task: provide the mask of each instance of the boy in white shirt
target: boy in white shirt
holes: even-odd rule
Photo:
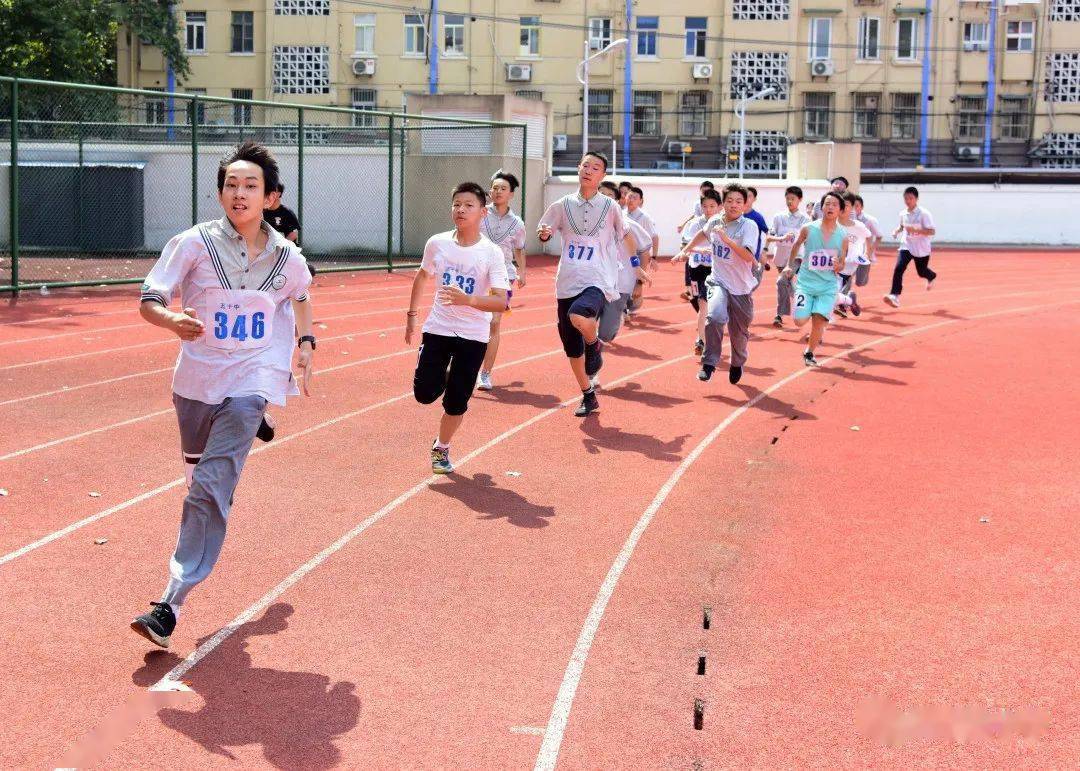
[[[706,299],[708,295],[707,281],[712,271],[712,258],[713,250],[711,242],[705,241],[689,251],[685,248],[672,258],[672,262],[676,263],[685,259],[687,266],[686,270],[690,285],[691,297],[690,301],[697,315],[697,334],[693,349],[694,355],[700,357],[704,354],[707,313]],[[702,214],[692,219],[682,232],[687,239],[686,244],[690,243],[712,218],[722,211],[721,196],[716,190],[707,190],[701,197]]]
[[[861,313],[861,308],[858,303],[856,293],[852,291],[854,279],[858,268],[866,262],[866,244],[873,236],[867,226],[855,218],[855,195],[850,192],[842,193],[846,206],[837,219],[846,232],[848,247],[844,265],[839,274],[839,286],[836,311],[841,317],[846,317],[846,310],[850,310],[857,318]]]
[[[788,186],[785,191],[785,201],[787,210],[775,214],[772,219],[772,226],[770,232],[766,237],[766,244],[774,244],[775,253],[772,259],[780,273],[776,281],[777,293],[777,311],[772,326],[779,328],[783,328],[783,317],[791,314],[791,301],[794,295],[794,287],[792,279],[784,271],[791,257],[792,246],[803,226],[810,223],[812,219],[801,207],[803,192],[801,188],[796,186]]]
[[[894,238],[900,234],[900,248],[894,270],[890,293],[884,297],[885,302],[895,307],[899,307],[899,298],[903,288],[903,276],[909,263],[914,261],[918,275],[927,280],[927,290],[932,289],[937,277],[936,272],[930,269],[931,239],[936,233],[936,227],[932,216],[929,211],[918,206],[919,193],[916,187],[910,186],[905,189],[903,196],[906,209],[900,212],[900,223],[892,234]]]
[[[414,396],[421,404],[431,404],[442,395],[444,409],[437,436],[430,451],[433,474],[448,474],[454,472],[449,451],[452,438],[460,426],[485,356],[490,333],[490,315],[505,310],[509,285],[503,251],[481,233],[481,223],[486,213],[486,192],[475,182],[462,182],[453,191],[451,214],[456,229],[430,237],[426,243],[420,267],[413,282],[406,322],[405,342],[412,345],[420,300],[429,277],[434,276],[439,281],[432,308],[422,328],[422,340],[413,382]]]
[[[651,252],[651,240],[644,228],[627,216],[624,220],[626,235],[623,242],[617,245],[620,258],[620,268],[617,281],[617,285],[620,295],[619,299],[606,302],[601,313],[598,329],[598,334],[603,344],[612,342],[620,330],[624,313],[634,293],[642,282],[651,283],[651,279],[642,266],[642,258],[648,259]],[[606,179],[599,187],[599,192],[616,201],[617,187]],[[632,240],[634,246],[632,250],[629,245]]]
[[[869,280],[871,266],[876,260],[876,251],[884,237],[877,219],[864,211],[864,201],[861,196],[855,194],[855,219],[864,224],[870,232],[871,236],[866,245],[865,263],[859,265],[855,275],[855,286],[859,287],[866,286]]]
[[[140,297],[140,315],[149,323],[172,331],[183,341],[171,384],[188,484],[177,543],[170,564],[170,578],[161,601],[152,603],[153,610],[132,620],[130,628],[161,647],[168,647],[180,608],[189,592],[210,574],[220,554],[234,494],[243,465],[262,424],[267,403],[284,405],[287,396],[300,394],[292,370],[293,347],[298,347],[304,394],[309,394],[315,343],[312,308],[307,293],[312,278],[298,248],[263,221],[263,213],[279,183],[278,163],[266,147],[246,141],[219,165],[217,182],[220,202],[226,214],[222,219],[197,225],[171,239],[145,280]],[[168,308],[177,290],[181,295],[182,312]]]

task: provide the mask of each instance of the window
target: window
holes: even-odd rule
[[[446,14],[444,18],[444,56],[465,56],[465,16],[458,14]]]
[[[704,137],[708,132],[708,103],[709,91],[690,91],[680,94],[679,135],[683,136]]]
[[[144,123],[152,125],[164,125],[166,122],[167,104],[165,98],[159,99],[147,99],[145,102],[145,116]],[[150,90],[161,91],[161,89],[152,89]]]
[[[353,110],[371,111],[376,109],[376,89],[362,88],[350,88],[350,105]],[[354,127],[370,128],[376,126],[376,116],[353,113],[352,118],[352,123]]]
[[[278,94],[325,94],[330,92],[329,59],[329,48],[325,46],[275,46],[273,52],[273,93]]]
[[[788,138],[784,131],[746,131],[741,138],[745,145],[744,157],[746,172],[773,173],[784,172],[786,168]],[[740,132],[734,132],[727,137],[727,167],[729,171],[737,172],[740,143]]]
[[[414,56],[423,56],[426,51],[426,30],[425,17],[417,14],[405,14],[404,19],[404,54]]]
[[[896,55],[897,60],[915,60],[917,56],[917,34],[918,20],[914,18],[899,18],[897,22]]]
[[[186,106],[186,122],[191,123],[191,115],[193,109],[195,116],[195,123],[199,125],[206,125],[206,103],[193,100],[184,100],[188,103]],[[206,89],[202,88],[191,88],[185,93],[202,95],[206,95]]]
[[[860,17],[858,21],[858,39],[857,58],[861,60],[880,60],[880,18],[874,17]]]
[[[765,21],[782,20],[788,20],[790,13],[790,0],[734,0],[733,9],[733,19],[738,20],[761,20]]]
[[[822,17],[811,17],[809,24],[809,61],[826,60],[830,58],[831,38],[831,19]]]
[[[852,138],[857,139],[876,139],[879,134],[879,113],[878,108],[880,100],[880,94],[874,93],[854,93],[853,98],[853,117]]]
[[[375,34],[376,18],[374,14],[354,14],[353,18],[354,26],[354,53],[358,54],[369,55],[374,54],[374,38]]]
[[[330,0],[275,0],[274,5],[275,15],[282,15],[286,16],[297,15],[330,15]]]
[[[299,137],[298,127],[294,124],[275,124],[271,137],[274,144],[291,145],[297,145]],[[329,137],[329,126],[325,124],[304,125],[304,141],[306,145],[324,145],[328,143]]]
[[[612,115],[613,91],[608,89],[589,89],[589,119],[588,123],[590,136],[612,136]]]
[[[254,13],[250,11],[233,11],[232,15],[231,30],[231,53],[254,53]]]
[[[252,125],[252,105],[248,104],[234,104],[232,105],[233,111],[233,125]],[[232,98],[251,100],[253,97],[253,89],[232,89],[231,94]]]
[[[633,134],[640,136],[659,136],[660,126],[661,93],[656,91],[633,91]]]
[[[986,96],[959,96],[957,100],[957,112],[955,137],[957,141],[963,141],[982,140],[984,136],[986,106]]]
[[[1080,21],[1080,0],[1051,0],[1049,15],[1050,21],[1062,21],[1073,22]]]
[[[527,99],[538,101],[542,101],[543,98],[541,90],[524,89],[522,90],[517,90],[514,92],[516,96]]]
[[[988,24],[984,22],[965,22],[963,26],[963,51],[987,51],[989,46]]]
[[[637,57],[653,57],[657,56],[657,41],[658,17],[652,16],[647,17],[639,15],[636,19],[637,48],[636,46]]]
[[[685,17],[685,56],[693,58],[705,58],[706,54],[707,17]]]
[[[534,56],[539,56],[540,50],[540,17],[536,16],[522,16],[520,19],[520,44],[519,55],[523,57]]]
[[[737,51],[731,53],[730,65],[731,75],[731,84],[730,99],[735,100],[757,92],[769,86],[777,89],[774,93],[762,99],[768,101],[779,101],[788,99],[788,52],[752,51]]]
[[[909,140],[917,138],[918,131],[919,105],[920,93],[898,93],[892,95],[892,123],[891,138],[896,139],[904,139]]]
[[[1044,88],[1045,100],[1049,102],[1064,103],[1080,103],[1080,52],[1057,52],[1047,55]]]
[[[1028,97],[1002,96],[1000,105],[999,120],[999,135],[1002,140],[1022,140],[1027,139],[1029,122],[1028,111]]]
[[[831,139],[831,116],[832,94],[828,92],[808,92],[804,94],[805,106],[805,137],[809,139]]]
[[[1044,168],[1080,168],[1080,133],[1053,132],[1044,134],[1036,151],[1040,166]]]
[[[1006,31],[1006,51],[1011,52],[1032,52],[1034,40],[1034,21],[1008,21]]]
[[[612,42],[611,27],[611,18],[590,18],[588,28],[590,50],[600,50],[608,46]]]
[[[206,12],[188,11],[185,16],[186,51],[189,53],[205,53],[206,49]]]

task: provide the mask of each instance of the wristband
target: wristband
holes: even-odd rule
[[[629,261],[631,266],[635,268],[639,268],[641,266],[641,262],[640,258],[636,256],[631,256]]]
[[[313,352],[316,348],[316,337],[309,335],[305,335],[300,337],[299,338],[297,344],[298,349],[304,342],[310,342]]]
[[[418,315],[418,311],[407,311],[407,317],[415,317]]]

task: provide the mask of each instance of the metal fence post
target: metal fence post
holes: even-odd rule
[[[386,249],[387,273],[392,272],[393,268],[392,254],[393,244],[393,202],[394,182],[393,178],[394,164],[394,117],[392,114],[389,118],[388,137],[388,172],[387,183],[388,187],[387,198],[387,222]],[[399,180],[402,185],[403,180]]]
[[[84,161],[84,145],[82,117],[80,109],[79,119],[76,124],[77,140],[77,157],[78,161],[77,170],[77,180],[75,200],[76,216],[76,227],[80,235],[80,247],[84,245],[83,235],[85,232],[83,225],[83,217],[82,206],[84,194],[84,177],[83,173]]]
[[[11,101],[10,118],[9,215],[9,228],[10,248],[12,264],[11,271],[11,283],[16,294],[19,290],[19,185],[18,162],[18,102],[19,98],[18,79],[13,77],[10,86],[10,97]]]
[[[526,186],[527,178],[527,162],[528,158],[527,147],[528,131],[527,124],[522,127],[522,158],[521,181],[521,219],[526,222],[526,204],[527,190]]]
[[[300,246],[303,233],[303,209],[304,187],[303,183],[304,151],[304,110],[301,106],[297,111],[298,139],[298,156],[297,160],[298,168],[297,184],[298,188],[297,193],[297,210],[296,214],[297,218],[301,224],[301,228],[297,238],[297,245]]]
[[[198,224],[198,213],[197,209],[198,201],[198,107],[199,103],[197,94],[189,102],[189,117],[191,133],[192,174],[191,185],[191,208],[192,226]]]
[[[402,127],[399,144],[398,203],[398,242],[397,249],[399,258],[404,258],[404,189],[405,167],[406,139],[406,130],[405,126],[407,118],[402,116]]]

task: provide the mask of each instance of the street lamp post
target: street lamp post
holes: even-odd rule
[[[582,139],[583,143],[582,154],[589,151],[589,130],[588,126],[589,114],[589,62],[607,54],[616,48],[629,43],[625,37],[613,41],[602,49],[591,55],[589,53],[589,40],[587,35],[584,44],[584,52],[585,58],[578,64],[577,78],[584,88],[583,97],[583,120]]]
[[[775,87],[770,86],[748,97],[744,94],[737,107],[736,112],[739,118],[740,124],[739,174],[741,180],[744,176],[745,138],[745,112],[747,105],[751,102],[776,93]]]

